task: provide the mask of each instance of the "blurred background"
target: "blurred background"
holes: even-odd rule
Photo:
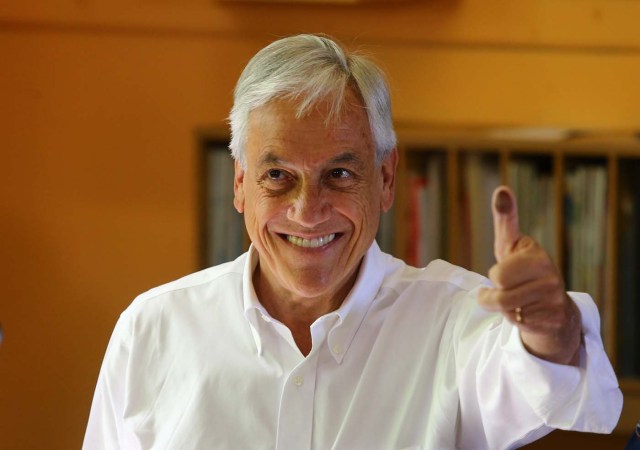
[[[249,2],[238,0],[6,0],[0,3],[0,258],[3,291],[0,297],[0,318],[5,334],[0,350],[0,449],[69,449],[80,448],[102,356],[118,315],[140,292],[203,267],[202,137],[209,136],[224,140],[234,84],[249,57],[273,39],[298,32],[327,32],[352,48],[363,48],[387,71],[393,95],[395,121],[406,124],[448,126],[523,126],[618,130],[637,129],[640,118],[640,2],[620,0],[421,0]],[[616,434],[606,437],[557,432],[535,445],[539,448],[562,448],[579,443],[583,448],[622,448],[632,430],[625,421]]]

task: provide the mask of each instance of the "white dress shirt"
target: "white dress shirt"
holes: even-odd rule
[[[86,433],[83,449],[405,449],[512,449],[540,437],[555,428],[606,433],[613,429],[621,412],[622,396],[601,342],[597,309],[587,294],[570,294],[582,312],[584,343],[580,368],[549,363],[526,353],[516,328],[500,315],[482,310],[476,302],[476,289],[489,283],[484,277],[439,260],[420,270],[384,253],[374,243],[365,256],[356,284],[340,308],[316,320],[311,327],[312,351],[304,358],[287,328],[268,314],[256,297],[251,278],[258,259],[254,248],[234,261],[202,271],[152,290],[138,297],[119,319],[103,360]]]

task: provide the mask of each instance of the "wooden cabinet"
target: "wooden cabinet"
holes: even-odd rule
[[[592,295],[600,310],[605,347],[618,374],[625,397],[625,407],[618,428],[621,433],[629,433],[640,418],[640,269],[640,138],[630,133],[592,133],[556,130],[421,129],[399,126],[397,130],[400,154],[396,205],[381,227],[379,239],[385,249],[415,265],[423,265],[431,259],[438,257],[484,274],[493,263],[493,233],[489,203],[491,193],[498,184],[509,184],[518,196],[522,232],[533,236],[543,244],[563,273],[569,290],[584,291]]]

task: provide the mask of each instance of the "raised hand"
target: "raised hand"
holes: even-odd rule
[[[563,278],[549,256],[536,241],[520,232],[516,199],[512,191],[504,185],[494,190],[492,202],[495,235],[494,250],[497,262],[489,271],[489,277],[495,288],[483,288],[479,294],[479,304],[489,310],[501,312],[505,317],[519,328],[522,341],[529,352],[541,358],[557,363],[578,365],[579,359],[579,351],[581,343],[581,319],[579,309],[566,293]]]

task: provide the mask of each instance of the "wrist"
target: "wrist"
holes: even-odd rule
[[[580,357],[583,346],[582,320],[580,311],[571,298],[566,295],[567,307],[565,311],[565,316],[558,326],[551,330],[537,331],[520,330],[520,334],[524,347],[530,354],[553,363],[576,366],[580,366]]]

